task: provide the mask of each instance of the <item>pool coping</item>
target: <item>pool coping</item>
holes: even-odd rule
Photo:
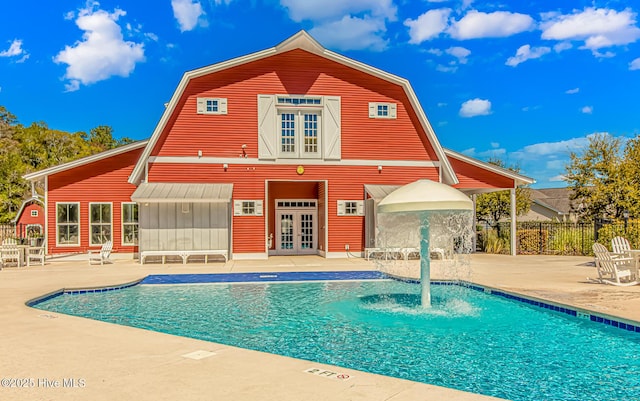
[[[182,285],[205,284],[225,284],[242,283],[246,284],[333,281],[359,281],[392,279],[409,283],[419,284],[419,280],[390,274],[375,270],[355,270],[353,271],[280,272],[240,273],[175,274],[151,274],[137,280],[117,285],[77,288],[64,288],[50,292],[26,301],[25,305],[32,308],[41,303],[64,294],[75,295],[90,293],[101,293],[125,289],[138,285]],[[601,324],[629,332],[640,333],[640,322],[594,311],[589,309],[576,307],[545,299],[462,280],[443,280],[439,279],[430,281],[432,285],[454,285],[466,287],[477,291],[540,308]],[[194,281],[205,277],[209,281]]]

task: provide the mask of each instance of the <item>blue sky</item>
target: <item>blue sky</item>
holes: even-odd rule
[[[346,0],[157,0],[151,3],[131,0],[88,2],[38,0],[31,2],[5,2],[0,19],[0,103],[17,116],[22,125],[44,120],[53,129],[87,132],[97,125],[111,125],[117,137],[148,139],[184,72],[271,47],[304,28],[325,47],[409,80],[444,147],[484,160],[498,157],[536,180],[535,188],[565,186],[561,178],[570,151],[583,150],[589,136],[600,132],[628,140],[640,133],[640,5],[634,1],[548,1]]]

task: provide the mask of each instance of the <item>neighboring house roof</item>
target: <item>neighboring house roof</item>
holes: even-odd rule
[[[548,188],[544,189],[531,189],[531,200],[535,203],[562,215],[566,214],[570,214],[572,210],[570,197],[572,190],[568,188]]]
[[[534,179],[520,174],[514,171],[500,167],[496,165],[478,160],[448,149],[444,149],[444,151],[447,156],[475,166],[509,178],[514,180],[514,188],[522,185],[526,185],[535,183]],[[497,189],[489,189],[488,192],[494,191]],[[464,188],[460,188],[461,191],[466,192]]]
[[[54,174],[94,162],[144,147],[149,141],[145,140],[132,143],[115,148],[69,162],[54,166],[41,170],[24,175],[23,178],[30,181],[36,181],[50,175]]]
[[[43,200],[39,197],[34,196],[25,200],[22,204],[18,212],[12,222],[17,223],[21,216],[25,208],[28,204],[32,202],[36,202],[43,206]]]
[[[128,179],[130,183],[137,184],[141,181],[147,161],[153,149],[160,138],[170,118],[176,110],[179,101],[191,80],[196,78],[283,53],[296,49],[300,49],[395,84],[403,88],[417,116],[420,123],[428,138],[440,163],[441,178],[443,182],[452,185],[457,184],[458,180],[434,132],[408,80],[386,72],[336,53],[326,49],[314,39],[306,31],[301,31],[274,47],[247,55],[187,72],[183,76],[154,131],[147,145]]]

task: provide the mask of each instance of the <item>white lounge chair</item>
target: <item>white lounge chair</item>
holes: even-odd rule
[[[625,238],[620,236],[617,236],[611,239],[612,253],[622,256],[629,257],[631,248],[629,241]]]
[[[102,246],[100,250],[89,250],[88,255],[89,253],[89,264],[95,264],[92,262],[96,262],[102,265],[106,263],[113,263],[109,258],[112,250],[112,245],[113,247],[112,241],[106,241]]]
[[[595,263],[598,274],[598,279],[587,279],[593,282],[621,286],[630,286],[639,284],[634,274],[631,269],[633,267],[634,259],[629,257],[618,257],[608,251],[604,245],[594,242],[593,247],[595,258]]]
[[[34,262],[41,265],[45,264],[45,247],[29,247],[27,250],[26,260],[27,266],[31,266]]]
[[[18,267],[21,266],[22,259],[21,251],[18,247],[17,240],[13,238],[4,239],[0,248],[0,259],[2,263],[2,267],[9,263],[15,263]]]

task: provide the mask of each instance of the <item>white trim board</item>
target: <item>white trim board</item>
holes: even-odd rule
[[[189,156],[183,157],[174,156],[170,157],[165,156],[163,157],[154,156],[149,158],[149,163],[197,164],[217,164],[240,165],[249,165],[253,164],[260,165],[316,165],[339,166],[376,166],[426,167],[440,167],[441,163],[437,161],[403,160],[363,160],[351,159],[335,160],[307,159],[289,159],[263,160],[255,158],[240,158],[196,157]]]

